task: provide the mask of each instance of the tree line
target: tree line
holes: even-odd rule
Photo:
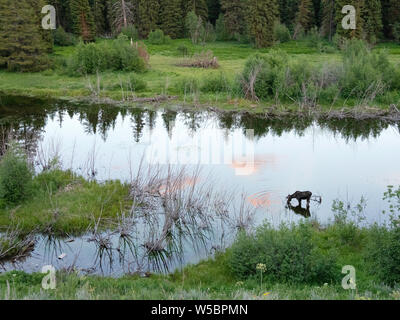
[[[6,67],[12,70],[14,65],[21,69],[33,70],[41,65],[37,60],[52,48],[52,34],[41,28],[41,8],[46,4],[51,4],[56,8],[58,29],[62,29],[81,38],[85,42],[95,41],[96,36],[114,36],[128,28],[134,29],[138,38],[145,39],[153,31],[159,29],[172,38],[179,38],[190,36],[187,26],[187,17],[197,17],[193,24],[196,31],[196,24],[205,24],[208,30],[213,29],[220,40],[235,40],[252,42],[257,47],[268,47],[275,42],[274,28],[278,22],[287,29],[293,39],[311,31],[316,32],[330,40],[335,36],[342,38],[360,38],[374,43],[379,40],[400,40],[400,0],[394,0],[19,0],[0,0],[0,68]],[[342,8],[346,5],[353,5],[356,9],[356,30],[346,30],[341,27],[343,17]],[[29,59],[35,55],[38,59]]]
[[[134,25],[137,29],[140,38],[146,38],[150,32],[159,28],[172,38],[181,38],[185,36],[185,19],[189,12],[193,11],[205,22],[209,22],[215,26],[222,23],[228,36],[234,38],[242,38],[249,37],[262,46],[271,46],[274,22],[278,20],[283,24],[295,35],[301,31],[307,32],[314,28],[318,28],[322,35],[331,39],[337,32],[340,36],[363,38],[369,41],[398,38],[400,31],[400,1],[396,0],[51,0],[50,3],[56,7],[58,15],[58,22],[66,31],[75,33],[83,37],[91,39],[98,35],[110,34],[118,32],[124,27]],[[342,9],[346,5],[353,5],[356,9],[357,26],[356,30],[345,30],[340,27],[343,18]]]

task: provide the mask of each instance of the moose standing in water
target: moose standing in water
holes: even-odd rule
[[[301,208],[302,200],[307,200],[307,208],[309,208],[312,195],[312,192],[308,191],[302,192],[298,191],[291,195],[288,195],[287,200],[289,206],[292,200],[293,199],[297,199],[298,203]]]

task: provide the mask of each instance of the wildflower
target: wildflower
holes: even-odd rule
[[[263,272],[267,272],[266,271],[267,268],[265,264],[259,263],[258,265],[257,263],[256,270]]]
[[[271,292],[267,292],[262,295],[267,296],[271,294]]]

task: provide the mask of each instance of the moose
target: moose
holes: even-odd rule
[[[288,195],[287,200],[287,204],[290,205],[292,200],[293,199],[297,199],[298,203],[301,208],[302,200],[306,200],[307,202],[307,208],[309,208],[312,195],[312,192],[308,191],[302,192],[298,191],[291,195]]]

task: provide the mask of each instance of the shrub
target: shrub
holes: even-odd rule
[[[194,77],[186,77],[182,79],[181,79],[178,84],[178,88],[181,93],[188,94],[196,94],[198,93],[200,88],[200,84],[198,79]]]
[[[287,42],[291,40],[291,37],[289,29],[286,26],[286,25],[279,23],[281,22],[276,22],[274,26],[274,35],[275,39],[282,43]]]
[[[142,91],[144,91],[147,87],[147,82],[142,79],[137,75],[136,74],[132,74],[129,78],[129,85],[132,89],[133,90],[137,92]]]
[[[132,46],[124,35],[120,35],[117,40],[98,44],[93,43],[85,44],[81,42],[78,46],[74,54],[69,61],[68,66],[70,73],[87,74],[95,74],[97,71],[114,70],[142,72],[146,70],[146,62],[141,56],[139,50],[136,46]]]
[[[206,77],[203,81],[201,88],[201,91],[207,93],[229,92],[231,90],[231,86],[229,82],[229,81],[224,73],[219,73],[218,75],[214,75]]]
[[[169,36],[165,36],[163,31],[159,29],[156,30],[151,32],[148,37],[148,40],[150,44],[158,45],[165,44],[169,43],[171,39]]]
[[[343,53],[343,63],[344,73],[340,83],[344,97],[362,97],[372,90],[376,90],[375,95],[381,95],[391,88],[392,83],[392,78],[396,71],[389,61],[387,54],[384,52],[371,52],[363,41],[359,40],[349,41]]]
[[[261,99],[265,99],[274,95],[276,91],[282,83],[287,63],[287,55],[285,52],[278,50],[271,50],[268,54],[264,55],[258,54],[252,56],[247,59],[244,69],[239,79],[243,94],[247,97],[249,96],[249,89],[251,95]]]
[[[26,156],[17,146],[11,146],[9,150],[5,154],[1,160],[0,165],[0,203],[2,206],[7,205],[16,205],[22,201],[27,199],[31,196],[33,189],[32,190],[33,169],[28,163]]]
[[[72,34],[65,32],[63,28],[60,26],[55,30],[54,29],[53,34],[54,44],[60,46],[72,46],[77,44],[78,42],[78,40],[76,36]]]
[[[265,224],[258,228],[255,233],[250,235],[243,233],[240,234],[232,247],[230,257],[230,267],[233,273],[237,278],[245,280],[257,276],[256,266],[261,263],[266,266],[266,272],[265,277],[273,282],[278,281],[290,283],[324,283],[337,279],[339,273],[336,264],[336,257],[330,253],[321,253],[319,249],[312,240],[312,229],[310,225],[306,224],[293,225],[289,226],[285,225],[281,225],[278,229],[274,229],[270,224]]]
[[[127,27],[123,27],[121,30],[121,34],[125,35],[128,39],[136,40],[139,39],[139,35],[138,31],[134,25],[128,25]]]

